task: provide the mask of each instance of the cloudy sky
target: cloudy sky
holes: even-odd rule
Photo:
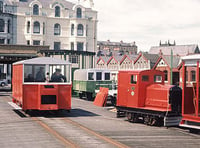
[[[194,44],[200,44],[200,0],[94,0],[94,4],[95,8],[98,12],[98,40],[104,40],[119,41],[130,42],[135,41],[138,47],[139,51],[148,51],[151,46],[155,46],[159,45],[160,40],[163,42],[170,40],[172,44],[175,39],[177,45]],[[79,0],[68,0],[74,2]]]

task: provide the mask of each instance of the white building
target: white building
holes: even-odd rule
[[[83,51],[96,52],[96,46],[97,42],[96,38],[97,24],[97,12],[93,8],[93,2],[90,0],[82,0],[76,4],[63,0],[12,0],[16,2],[12,4],[17,6],[17,10],[15,14],[17,15],[17,44],[38,45],[50,45],[50,49],[59,50],[59,49],[66,50],[72,50]]]

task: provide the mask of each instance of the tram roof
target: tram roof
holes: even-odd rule
[[[190,55],[182,57],[181,60],[185,62],[185,66],[196,66],[197,65],[197,61],[200,61],[200,54],[193,54],[195,55]]]
[[[71,64],[70,62],[60,59],[49,57],[37,57],[39,58],[34,58],[26,60],[16,62],[12,65],[26,64],[30,64],[34,65],[41,64],[50,64],[63,65],[67,65]]]

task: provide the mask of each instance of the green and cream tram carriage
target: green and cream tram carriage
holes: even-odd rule
[[[79,69],[74,72],[73,89],[74,91],[78,93],[80,98],[85,97],[89,100],[93,100],[100,87],[104,87],[109,88],[109,96],[112,97],[116,97],[117,89],[115,81],[111,79],[111,74],[110,70],[100,69]]]

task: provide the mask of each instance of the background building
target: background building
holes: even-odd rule
[[[137,47],[135,43],[136,42],[130,43],[124,43],[123,41],[117,42],[112,42],[109,40],[105,41],[98,41],[97,44],[97,56],[110,56],[125,55],[125,54],[129,55],[133,54],[137,54]]]
[[[16,28],[17,24],[17,18],[15,14],[16,9],[15,8],[9,0],[0,0],[0,44],[16,44],[17,42],[17,32]]]
[[[96,41],[97,19],[97,12],[93,10],[93,3],[88,3],[89,0],[83,0],[76,4],[63,0],[15,0],[16,2],[12,4],[17,7],[16,11],[17,19],[17,44],[36,45],[49,45],[50,49],[59,50],[70,50],[83,51],[96,52]],[[87,7],[84,7],[85,2]]]

